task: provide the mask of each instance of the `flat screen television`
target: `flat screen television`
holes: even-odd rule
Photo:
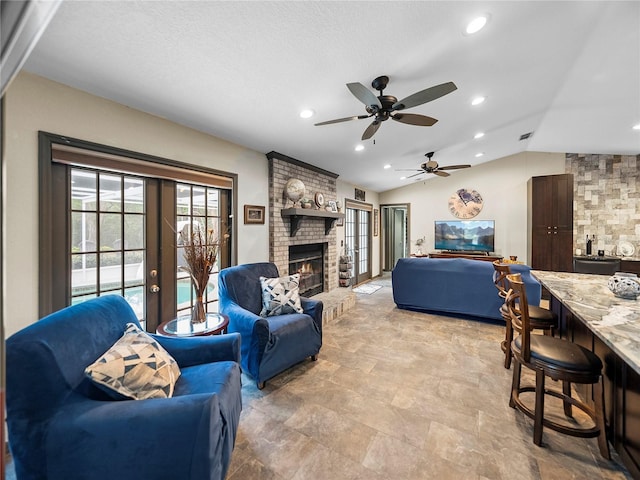
[[[488,252],[494,252],[494,238],[495,222],[492,220],[480,220],[450,221],[435,221],[435,249],[451,251]]]

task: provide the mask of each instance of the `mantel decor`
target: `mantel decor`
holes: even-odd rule
[[[344,219],[344,213],[331,212],[326,210],[319,210],[296,208],[287,208],[281,210],[281,216],[290,218],[290,237],[294,237],[300,228],[303,218],[320,218],[325,220],[325,235],[329,234],[330,230],[335,224],[337,219]]]
[[[210,275],[216,263],[220,244],[220,240],[212,229],[206,230],[195,225],[194,228],[185,228],[179,234],[179,240],[180,246],[183,250],[184,258],[186,265],[179,267],[182,270],[187,272],[191,278],[196,297],[192,308],[191,319],[191,323],[200,323],[206,321],[206,314],[203,301],[204,292],[207,287]]]

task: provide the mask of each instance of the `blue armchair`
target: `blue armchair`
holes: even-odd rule
[[[241,360],[243,370],[255,379],[259,389],[263,389],[267,380],[308,357],[315,361],[322,345],[322,302],[301,297],[301,305],[304,312],[272,316],[264,318],[259,315],[262,308],[262,294],[260,277],[273,278],[279,277],[278,268],[272,263],[264,262],[237,266],[224,269],[219,273],[219,291],[220,311],[229,317],[228,331],[241,333]]]
[[[242,405],[239,361],[240,339],[238,334],[192,338],[171,338],[152,335],[178,363],[181,370],[172,398],[114,401],[85,376],[84,369],[110,348],[122,335],[128,322],[139,325],[133,310],[121,296],[104,296],[55,312],[11,336],[6,343],[7,369],[6,401],[9,442],[18,478],[22,480],[89,479],[199,479],[219,480],[225,477],[232,453]]]

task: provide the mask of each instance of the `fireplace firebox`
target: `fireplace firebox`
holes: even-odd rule
[[[289,246],[289,274],[300,273],[300,278],[299,291],[301,296],[310,297],[324,291],[324,264],[325,244],[321,243],[316,244],[298,245]]]

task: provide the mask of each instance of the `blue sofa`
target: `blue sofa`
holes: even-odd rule
[[[400,258],[392,272],[392,284],[394,301],[398,308],[410,310],[450,314],[492,319],[503,321],[499,310],[505,301],[499,297],[493,280],[494,268],[492,262],[459,258]],[[531,267],[525,265],[513,264],[510,269],[514,273],[521,273],[525,284],[530,305],[539,306],[541,295],[541,286],[530,274]]]
[[[253,377],[260,389],[264,388],[266,381],[308,357],[316,359],[322,345],[322,321],[323,305],[321,301],[300,297],[303,313],[296,313],[263,317],[259,315],[262,309],[262,292],[260,277],[273,278],[280,277],[275,263],[261,262],[224,268],[218,276],[220,311],[229,317],[228,331],[240,333],[242,340],[241,364],[244,371]]]
[[[181,371],[172,397],[141,400],[114,400],[85,377],[84,369],[110,348],[123,334],[127,323],[139,324],[132,309],[121,296],[104,296],[55,312],[11,336],[6,343],[6,401],[9,442],[17,476],[21,480],[62,480],[81,479],[104,480],[177,479],[220,480],[225,478],[234,445],[241,410],[240,339],[238,334],[193,338],[171,338],[152,335],[178,363]]]

